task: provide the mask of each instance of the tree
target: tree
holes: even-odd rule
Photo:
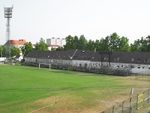
[[[86,48],[87,41],[85,37],[83,36],[85,35],[81,35],[79,39],[79,44],[78,49],[85,50]]]
[[[41,38],[39,43],[36,43],[35,48],[35,50],[42,51],[48,51],[48,46],[49,48],[48,44],[46,44],[44,39],[42,38]]]
[[[118,47],[118,51],[127,51],[125,52],[130,51],[129,40],[128,38],[123,36],[123,37],[119,39]]]
[[[149,34],[146,38],[148,46],[147,47],[147,51],[149,51],[150,53],[150,36]]]
[[[78,36],[74,36],[73,41],[73,45],[74,49],[78,49],[79,45],[79,41]]]
[[[133,44],[130,45],[131,51],[132,52],[141,51],[139,50],[140,46],[139,39],[137,40],[135,40]]]
[[[21,47],[22,54],[25,56],[32,51],[33,51],[33,47],[31,42],[27,43],[25,43],[23,47]]]
[[[98,40],[96,40],[94,44],[94,50],[96,48],[97,51],[101,50],[100,49],[100,41]]]
[[[109,49],[112,51],[118,51],[119,45],[119,41],[120,41],[119,37],[117,33],[113,33],[109,38]]]
[[[64,51],[64,48],[63,47],[59,47],[55,50],[58,51]]]
[[[52,46],[51,51],[56,51],[56,48],[53,48]]]
[[[20,49],[17,47],[11,46],[11,56],[21,55],[20,54]]]
[[[4,45],[0,47],[0,56],[2,57],[6,57],[6,51],[8,50],[7,47],[8,46],[4,46]]]
[[[86,45],[86,49],[92,51],[94,51],[95,47],[95,42],[91,40],[89,40]]]
[[[64,45],[64,50],[73,49],[75,48],[73,42],[73,37],[70,35],[69,34],[66,38],[66,45]]]
[[[142,37],[140,41],[140,49],[143,53],[144,52],[148,51],[148,41]]]
[[[0,55],[2,58],[3,54],[3,49],[4,48],[0,47]]]
[[[129,45],[131,46],[131,50],[132,52],[135,51],[141,51],[145,52],[150,50],[150,46],[149,43],[148,38],[144,39],[142,36],[141,39],[139,39],[135,40],[133,44]]]
[[[102,38],[99,43],[100,47],[97,49],[100,51],[110,51],[109,40],[109,36],[105,37],[105,38],[106,39]]]

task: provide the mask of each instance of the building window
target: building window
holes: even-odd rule
[[[139,62],[140,62],[140,58],[136,61]]]
[[[104,57],[105,62],[107,59],[108,61],[107,57]]]
[[[132,58],[131,61],[134,62],[134,58]]]
[[[117,60],[118,62],[120,58],[118,56]]]
[[[137,68],[140,69],[140,67]]]
[[[144,65],[143,68],[144,70]]]

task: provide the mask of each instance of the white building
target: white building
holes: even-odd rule
[[[118,72],[122,72],[126,74],[127,75],[129,74],[128,69],[130,70],[131,68],[131,72],[137,74],[146,74],[150,75],[150,52],[118,52],[112,51],[114,52],[99,51],[93,52],[95,51],[83,50],[68,50],[66,51],[33,51],[26,56],[25,58],[25,62],[42,63],[52,63],[56,64],[60,63],[63,65],[67,65],[65,64],[72,66],[80,67],[84,68],[85,67],[88,69],[93,69],[93,68],[101,71],[103,67],[109,67],[107,71],[105,70],[108,74],[111,69],[116,70],[111,73],[117,74]]]
[[[62,46],[66,45],[66,41],[65,38],[59,38],[51,37],[53,38],[46,39],[46,43],[49,45],[58,45],[60,47],[64,47]]]

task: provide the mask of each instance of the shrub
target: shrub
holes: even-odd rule
[[[68,71],[73,71],[73,67],[72,66],[68,66]]]

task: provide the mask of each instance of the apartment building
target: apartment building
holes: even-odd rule
[[[46,43],[49,45],[58,45],[60,47],[64,47],[62,46],[66,45],[66,41],[65,38],[57,38],[54,37],[46,39]]]

